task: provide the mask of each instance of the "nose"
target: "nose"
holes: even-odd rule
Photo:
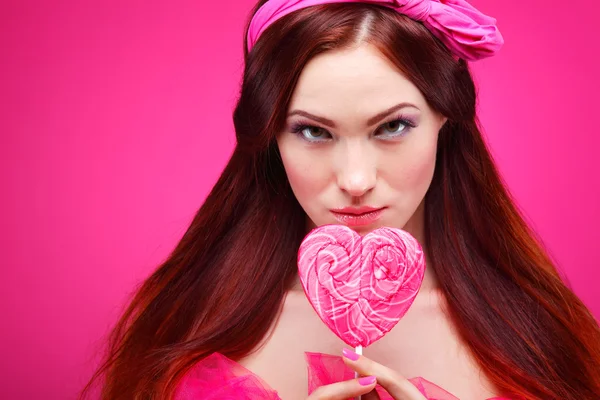
[[[338,155],[337,170],[337,183],[338,187],[353,197],[358,197],[362,196],[371,190],[375,185],[377,177],[377,169],[374,156],[368,147],[368,144],[355,142],[351,143],[347,143]]]

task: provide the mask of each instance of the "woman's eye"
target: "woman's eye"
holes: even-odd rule
[[[313,126],[306,126],[301,129],[301,132],[304,137],[309,140],[320,139],[324,139],[328,138],[328,134],[327,131],[322,128],[317,127]]]
[[[404,132],[408,128],[408,124],[400,120],[395,120],[382,125],[382,129],[384,133],[395,134],[400,134]]]

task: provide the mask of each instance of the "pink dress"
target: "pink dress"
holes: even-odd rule
[[[234,361],[218,353],[214,353],[197,364],[189,371],[179,384],[175,394],[175,400],[281,400],[276,391],[270,388],[262,379]],[[308,394],[312,393],[317,387],[354,378],[354,372],[345,365],[341,357],[319,353],[312,353],[306,352],[306,357],[308,369]],[[418,377],[410,380],[428,400],[459,400],[458,398],[432,383],[422,378]],[[376,389],[382,400],[394,400],[379,384]],[[510,400],[506,398],[496,397],[488,400]]]

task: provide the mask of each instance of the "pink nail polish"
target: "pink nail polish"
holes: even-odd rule
[[[364,377],[359,379],[359,381],[360,385],[364,386],[368,386],[373,384],[376,380],[376,377],[374,376],[370,376],[368,377]]]
[[[353,361],[357,361],[358,360],[360,356],[356,353],[348,349],[344,348],[343,349],[343,356]]]

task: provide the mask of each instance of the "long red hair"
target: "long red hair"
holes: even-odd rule
[[[275,142],[276,133],[283,129],[289,100],[302,69],[311,58],[322,52],[367,42],[377,47],[418,87],[433,109],[450,118],[439,134],[437,161],[433,181],[425,199],[425,246],[447,302],[447,312],[460,335],[486,374],[506,396],[530,399],[600,399],[600,331],[596,320],[573,292],[565,285],[534,233],[528,227],[503,184],[480,133],[476,113],[476,90],[468,66],[463,60],[455,60],[445,47],[421,24],[386,8],[361,3],[322,5],[298,11],[278,21],[264,33],[250,54],[245,51],[245,67],[239,100],[233,115],[238,143],[227,166],[170,257],[142,284],[109,337],[106,358],[82,393],[83,398],[95,381],[102,381],[102,399],[170,399],[179,379],[197,362],[215,351],[237,360],[260,345],[280,311],[284,295],[296,275],[296,253],[305,232],[305,214],[292,193]]]

